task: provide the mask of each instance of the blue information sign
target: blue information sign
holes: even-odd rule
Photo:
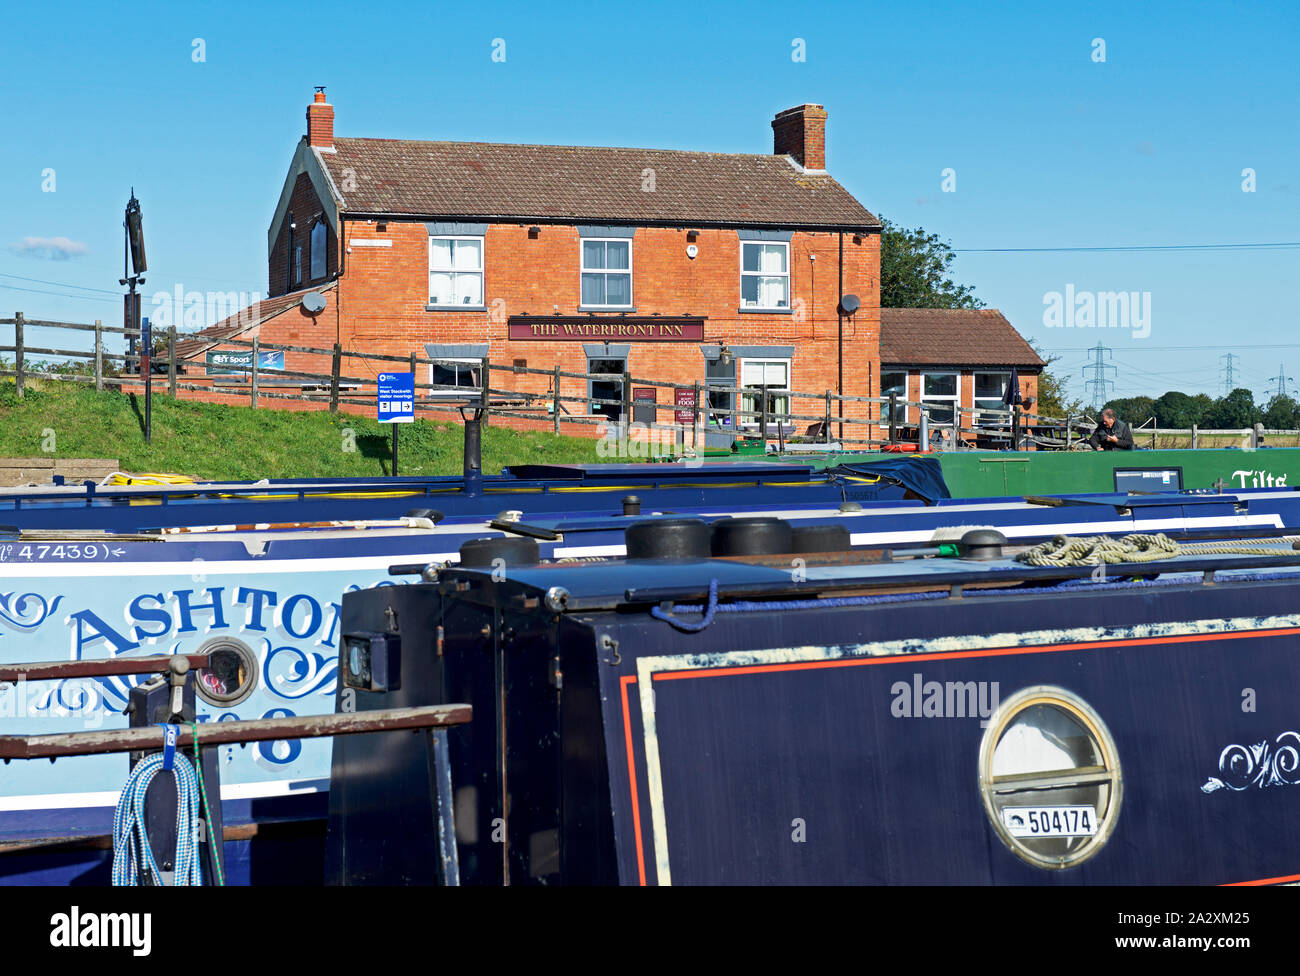
[[[383,423],[393,423],[414,422],[414,372],[380,372],[377,379],[378,422]]]

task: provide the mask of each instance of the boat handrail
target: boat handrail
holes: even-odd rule
[[[266,718],[203,723],[199,738],[203,747],[273,740],[313,738],[403,730],[442,729],[468,723],[472,717],[472,707],[467,704],[447,704],[282,718]],[[0,735],[0,757],[4,762],[44,758],[52,760],[67,756],[162,750],[166,733],[161,725],[117,730],[27,735]],[[175,745],[182,748],[194,745],[193,725],[181,724]]]

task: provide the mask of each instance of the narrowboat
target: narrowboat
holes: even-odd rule
[[[1275,883],[1300,879],[1300,839],[1290,827],[1300,795],[1299,662],[1300,555],[1290,538],[1225,535],[1212,543],[1176,543],[1156,534],[1137,535],[1101,563],[1057,540],[1030,548],[988,531],[969,532],[956,547],[853,548],[844,529],[803,532],[777,519],[741,519],[711,527],[688,519],[645,519],[628,526],[626,558],[576,564],[541,561],[518,545],[501,548],[505,572],[449,566],[409,585],[344,595],[336,709],[357,711],[454,702],[472,707],[472,721],[448,731],[444,756],[434,738],[394,732],[334,741],[325,879],[340,884],[1202,884]]]

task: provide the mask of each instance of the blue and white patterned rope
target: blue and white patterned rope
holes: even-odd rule
[[[113,833],[114,855],[111,881],[114,886],[135,886],[141,884],[139,869],[142,852],[154,885],[163,885],[163,880],[146,833],[144,807],[147,790],[155,775],[166,768],[164,753],[155,753],[145,758],[133,768],[115,810]],[[177,792],[176,852],[174,882],[176,886],[197,886],[202,884],[197,838],[199,791],[195,769],[188,757],[176,750],[169,758]]]

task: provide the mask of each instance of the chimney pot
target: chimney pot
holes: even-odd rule
[[[309,145],[325,151],[333,152],[334,148],[333,142],[334,114],[333,106],[327,103],[323,86],[318,86],[313,99],[307,110],[307,137]]]
[[[810,170],[825,170],[825,127],[828,114],[820,104],[803,104],[778,113],[772,122],[775,155],[790,155],[800,166]]]

